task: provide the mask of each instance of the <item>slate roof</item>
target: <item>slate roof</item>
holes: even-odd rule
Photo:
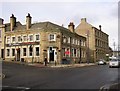
[[[30,28],[31,32],[32,30],[36,31],[35,30],[43,31],[47,32],[45,31],[58,32],[62,32],[64,34],[68,33],[69,34],[73,35],[77,37],[77,36],[81,36],[76,33],[73,33],[68,29],[62,26],[60,26],[56,24],[52,23],[48,21],[49,22],[43,22],[33,23]],[[26,30],[26,25],[22,25],[20,22],[16,22],[16,26],[14,27],[13,31],[18,31],[19,30],[23,31]],[[6,32],[9,31],[10,31],[10,23],[4,25],[6,25]]]
[[[37,23],[33,23],[30,28],[30,30],[40,30],[40,32],[43,28],[44,31],[48,31],[49,30],[50,31],[51,30],[55,31],[58,30],[56,31],[60,30],[64,30],[68,32],[70,32],[68,29],[53,23],[49,22],[39,22]],[[20,31],[25,30],[26,30],[26,25],[23,25],[19,22],[17,22],[15,27],[14,27],[13,31],[22,30]],[[10,23],[5,24],[6,26],[6,31],[10,31]]]

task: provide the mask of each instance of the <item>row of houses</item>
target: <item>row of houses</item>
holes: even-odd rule
[[[32,23],[32,18],[30,14],[28,13],[26,17],[26,24],[22,25],[16,18],[13,14],[10,18],[10,23],[6,23],[6,24],[3,23],[4,19],[0,19],[0,33],[1,31],[0,40],[0,56],[6,60],[11,61],[15,61],[34,62],[39,62],[43,63],[44,62],[44,58],[47,57],[48,62],[55,62],[60,63],[64,60],[66,60],[71,63],[88,62],[95,62],[99,59],[105,59],[107,53],[108,54],[109,54],[108,35],[102,31],[101,26],[100,27],[99,25],[100,29],[98,29],[87,22],[86,18],[82,18],[80,23],[75,29],[75,26],[73,22],[69,22],[68,28],[49,22],[44,22]]]

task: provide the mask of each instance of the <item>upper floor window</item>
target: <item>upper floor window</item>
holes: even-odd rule
[[[21,36],[18,36],[18,42],[21,42],[22,38],[21,40]]]
[[[50,34],[49,37],[49,41],[56,41],[56,35],[54,34]]]
[[[27,41],[27,36],[23,36],[23,41]]]
[[[15,37],[12,37],[12,42],[15,42]]]
[[[33,41],[33,35],[29,35],[29,41]]]
[[[76,38],[75,43],[77,46],[77,40]]]
[[[40,35],[38,33],[36,36],[36,41],[40,40]]]
[[[7,41],[5,42],[10,43],[10,37],[7,37]]]
[[[78,45],[80,45],[80,41],[78,39]]]
[[[70,43],[70,37],[68,37],[68,43]]]
[[[75,40],[73,39],[72,39],[72,43],[73,45]]]
[[[66,43],[67,41],[67,39],[64,35],[63,37],[63,43]]]
[[[1,37],[2,31],[0,29],[0,39]]]

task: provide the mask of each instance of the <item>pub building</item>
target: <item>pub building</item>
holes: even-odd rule
[[[5,24],[5,32],[3,38],[4,36],[4,48],[5,60],[10,61],[30,62],[35,63],[33,62],[38,62],[42,63],[44,62],[44,58],[47,57],[47,61],[50,63],[55,63],[55,62],[59,64],[66,60],[66,62],[73,63],[73,62],[77,63],[82,62],[86,62],[86,38],[75,33],[74,25],[73,22],[70,22],[69,26],[68,24],[68,29],[62,26],[49,22],[43,22],[33,23],[32,25],[32,18],[30,14],[28,12],[28,15],[26,17],[26,23],[27,24],[23,25],[18,21],[16,21],[16,17],[12,14],[12,15],[10,18],[10,23]]]

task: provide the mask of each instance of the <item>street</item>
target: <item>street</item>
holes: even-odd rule
[[[98,89],[102,86],[106,84],[113,83],[119,82],[118,81],[118,68],[109,68],[108,65],[97,65],[85,67],[77,68],[42,68],[29,66],[15,63],[3,62],[2,69],[3,73],[7,76],[3,79],[2,84],[4,86],[22,87],[24,87],[32,89]]]

